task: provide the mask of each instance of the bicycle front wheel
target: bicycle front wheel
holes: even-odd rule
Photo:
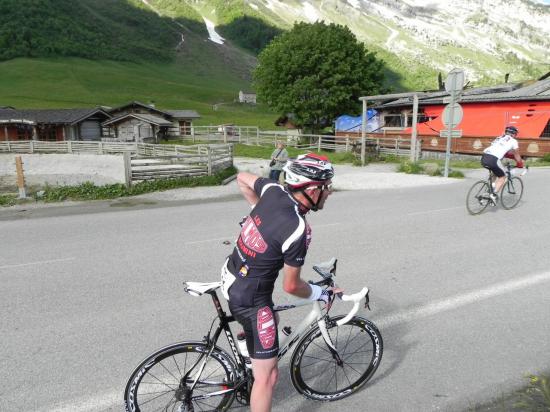
[[[512,209],[518,204],[521,199],[523,191],[523,184],[522,180],[518,177],[510,177],[505,184],[501,192],[501,203],[504,209]]]
[[[235,367],[229,355],[220,349],[215,349],[203,363],[209,348],[204,343],[196,342],[183,342],[163,348],[151,355],[138,366],[127,383],[124,396],[126,412],[169,411],[200,411],[225,410],[232,404],[235,394]],[[190,390],[200,372],[197,383],[192,391]],[[204,363],[204,370],[200,371]]]
[[[328,332],[337,351],[341,362],[337,361],[326,344],[318,326],[310,330],[302,339],[294,351],[291,361],[291,374],[292,382],[298,392],[311,399],[322,401],[334,401],[350,395],[355,392],[370,379],[378,367],[382,357],[383,349],[382,337],[376,326],[371,321],[359,317],[355,317],[347,323],[341,326],[337,326],[336,321],[344,317],[338,316],[330,319],[327,326]]]
[[[466,205],[468,212],[472,215],[476,215],[482,212],[488,205],[490,201],[489,196],[489,186],[487,181],[480,180],[473,185],[468,192],[466,201]]]

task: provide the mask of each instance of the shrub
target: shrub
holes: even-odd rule
[[[463,172],[456,170],[450,170],[448,176],[448,177],[455,178],[464,178],[464,176]]]
[[[525,390],[519,393],[519,399],[515,406],[527,411],[546,411],[550,410],[550,377],[543,375],[538,376],[532,375],[529,378],[529,384]]]
[[[547,162],[550,163],[550,153],[546,153],[541,159],[543,162]]]
[[[401,162],[398,168],[398,172],[401,172],[409,174],[422,174],[424,171],[423,167],[418,163],[416,162],[411,162],[408,160]]]
[[[16,204],[17,202],[17,195],[9,194],[0,194],[0,206],[11,206]]]
[[[96,186],[89,181],[77,186],[66,186],[54,187],[46,186],[44,193],[41,199],[47,202],[57,202],[67,200],[102,200],[137,195],[150,192],[167,190],[177,188],[186,187],[207,186],[220,185],[224,179],[237,173],[236,168],[232,166],[211,176],[193,177],[186,177],[175,179],[164,179],[145,181],[140,182],[128,188],[122,184],[117,184],[100,186]]]

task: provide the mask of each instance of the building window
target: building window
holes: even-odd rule
[[[16,132],[17,134],[16,139],[19,140],[32,140],[32,126],[27,125],[23,124],[18,124],[16,127]]]
[[[404,127],[401,114],[387,114],[385,115],[384,116],[384,127]]]
[[[541,135],[539,136],[542,138],[550,138],[550,120],[549,120],[546,125]]]

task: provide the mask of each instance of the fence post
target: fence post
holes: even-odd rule
[[[73,153],[72,150],[72,143],[71,141],[67,141],[67,147],[68,153]]]
[[[211,176],[212,174],[212,160],[211,149],[209,145],[207,148],[207,172],[208,176]]]
[[[8,152],[12,152],[11,151],[10,141],[8,139],[7,144]]]
[[[323,136],[319,135],[318,144],[318,152],[322,151],[321,150],[321,147],[322,137]]]
[[[98,150],[99,154],[103,154],[103,142],[100,141],[98,145]]]
[[[350,137],[346,136],[346,141],[345,152],[347,153],[349,150],[349,138]]]
[[[32,140],[29,142],[30,152],[30,153],[34,153],[34,142]]]
[[[132,183],[131,157],[131,153],[129,151],[125,151],[123,154],[124,167],[125,173],[125,184],[127,188],[131,187]]]
[[[227,128],[225,127],[223,127],[223,131],[224,143],[227,144]]]
[[[259,145],[259,128],[257,128],[256,131],[256,145]]]
[[[17,180],[17,184],[19,191],[19,198],[22,199],[26,198],[25,183],[23,167],[23,162],[22,164],[21,156],[16,156],[15,159],[16,166]]]
[[[396,138],[395,145],[395,155],[397,156],[399,155],[398,150],[399,152],[399,138]]]

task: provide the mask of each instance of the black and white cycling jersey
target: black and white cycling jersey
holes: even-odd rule
[[[255,182],[254,189],[260,199],[244,222],[235,247],[227,262],[227,269],[236,278],[228,292],[231,306],[250,307],[265,304],[272,304],[271,295],[279,272],[285,264],[290,266],[299,267],[303,265],[311,237],[311,230],[304,216],[300,213],[299,204],[285,188],[274,181],[259,177]]]

